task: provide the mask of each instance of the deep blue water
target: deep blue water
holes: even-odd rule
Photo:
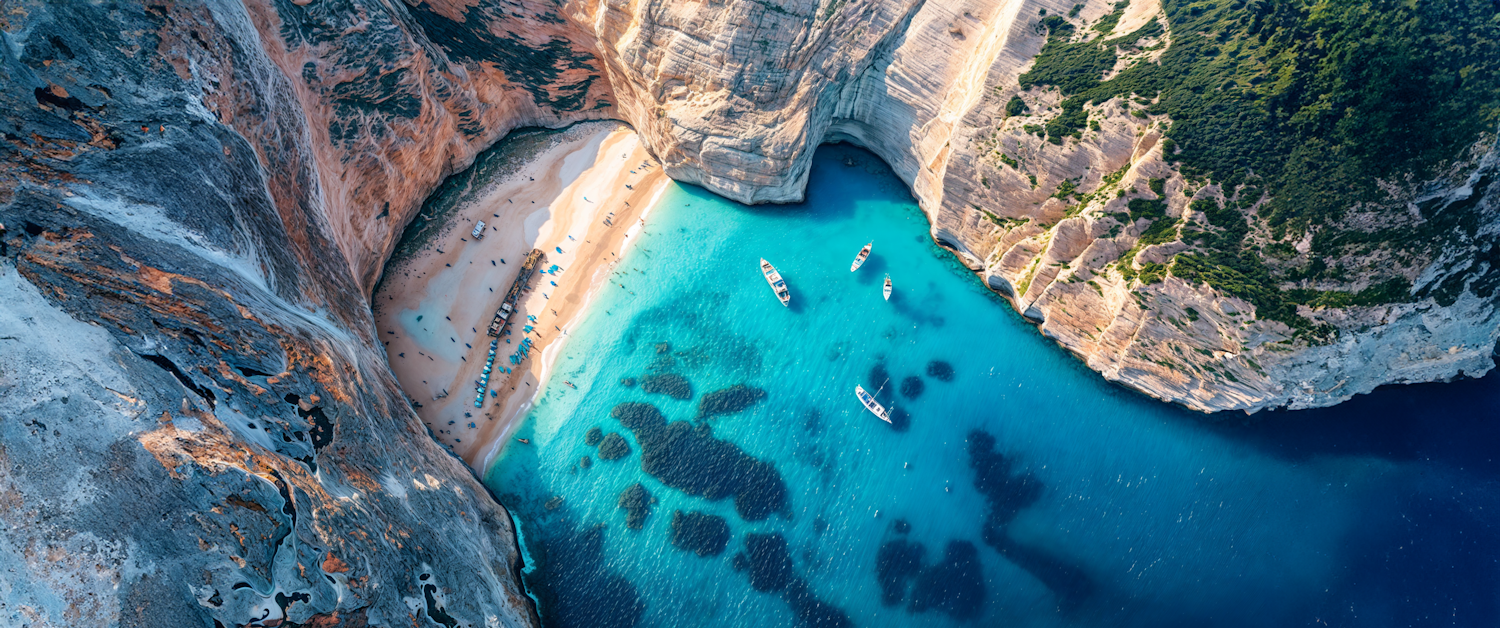
[[[549,626],[911,626],[1315,626],[1500,625],[1500,469],[1492,456],[1500,436],[1498,378],[1390,389],[1323,411],[1206,417],[1153,401],[1105,382],[1038,333],[931,242],[924,217],[899,181],[869,153],[837,146],[818,151],[805,204],[744,207],[693,187],[673,187],[653,210],[645,233],[558,358],[558,367],[520,432],[532,445],[511,444],[485,479],[520,521],[528,563],[527,579]],[[757,271],[760,256],[776,264],[792,287],[792,308],[781,307]],[[862,409],[852,391],[857,383],[874,391],[899,416],[895,429]],[[638,483],[650,498],[641,529],[629,529],[620,497]],[[847,270],[857,250],[874,239],[874,253],[858,274]],[[886,272],[898,288],[889,303],[878,294]]]

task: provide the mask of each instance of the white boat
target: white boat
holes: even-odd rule
[[[888,274],[887,274],[884,281],[883,293],[884,299],[888,301],[891,295],[893,290],[892,283]]]
[[[790,295],[787,285],[777,270],[766,260],[763,257],[760,261],[760,266],[764,276],[773,291],[784,306],[789,306]]]
[[[869,393],[860,385],[856,385],[856,395],[865,407],[879,418],[889,423],[891,423],[885,408],[875,400],[874,396]]]
[[[850,271],[853,272],[858,270],[868,257],[871,251],[873,245],[873,241],[866,244],[861,251],[860,251],[851,265]]]

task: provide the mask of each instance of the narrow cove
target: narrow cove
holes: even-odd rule
[[[527,580],[551,626],[840,625],[1309,625],[1362,623],[1364,617],[1495,616],[1495,571],[1489,564],[1430,558],[1492,551],[1496,468],[1475,441],[1493,442],[1494,430],[1472,420],[1496,414],[1495,379],[1385,390],[1329,410],[1261,415],[1204,417],[1115,388],[1044,338],[930,240],[926,218],[891,172],[869,152],[827,145],[816,156],[805,204],[744,207],[694,187],[672,184],[558,355],[531,409],[504,450],[483,476],[519,522],[529,560]],[[755,267],[762,256],[776,265],[791,287],[791,307],[780,306]],[[860,383],[894,409],[892,426],[864,411],[852,393]],[[872,239],[875,251],[857,274],[847,271],[855,252]],[[886,273],[897,288],[888,302],[879,293]],[[1412,523],[1440,512],[1441,527]]]

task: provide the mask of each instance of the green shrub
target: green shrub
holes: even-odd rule
[[[1115,62],[1114,46],[1129,47],[1161,31],[1155,20],[1128,35],[1109,40],[1067,41],[1077,29],[1059,16],[1043,19],[1036,26],[1049,36],[1031,71],[1021,77],[1021,86],[1055,85],[1067,101],[1101,102],[1125,96],[1174,121],[1163,141],[1163,150],[1185,176],[1234,190],[1248,183],[1238,207],[1203,213],[1218,231],[1198,237],[1207,250],[1173,268],[1257,297],[1257,311],[1272,320],[1295,319],[1260,259],[1261,252],[1242,250],[1249,226],[1241,212],[1263,196],[1270,198],[1259,212],[1277,240],[1335,221],[1356,202],[1381,200],[1375,181],[1434,178],[1482,134],[1500,125],[1500,23],[1493,0],[1325,2],[1320,0],[1236,1],[1164,0],[1163,9],[1174,36],[1158,63],[1138,63],[1105,82],[1100,79]],[[1476,238],[1478,222],[1467,208],[1435,203],[1421,207],[1426,224],[1367,233],[1320,229],[1310,265],[1287,273],[1281,279],[1328,277],[1340,271],[1321,262],[1348,247],[1389,247],[1398,252],[1429,250],[1455,238]],[[1065,116],[1049,121],[1046,131],[1056,143],[1089,121]],[[1447,301],[1463,290],[1464,277],[1425,287],[1418,296],[1437,294]],[[1395,287],[1358,293],[1367,299],[1409,299],[1412,295]],[[1107,34],[1119,21],[1123,2],[1092,27]],[[1310,334],[1325,334],[1309,324],[1287,323]]]
[[[1005,112],[1007,117],[1020,115],[1025,113],[1029,110],[1023,99],[1018,96],[1013,96],[1008,102],[1005,107]]]
[[[1129,209],[1129,217],[1131,221],[1138,220],[1142,218],[1163,218],[1166,214],[1166,205],[1164,201],[1158,200],[1151,200],[1140,198],[1136,198],[1130,200],[1126,207]]]
[[[1108,34],[1116,26],[1123,15],[1124,10],[1129,6],[1129,0],[1116,3],[1114,11],[1102,17],[1092,28],[1099,33]]]
[[[1140,281],[1142,285],[1149,285],[1157,283],[1163,280],[1167,274],[1167,266],[1159,263],[1149,262],[1142,265],[1138,275]]]

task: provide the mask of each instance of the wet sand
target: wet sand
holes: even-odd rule
[[[421,250],[390,269],[374,299],[375,320],[393,371],[431,431],[481,474],[510,438],[545,378],[568,330],[585,310],[650,207],[669,182],[628,127],[595,122],[560,134],[557,140],[503,180],[488,182],[449,217],[443,231]],[[515,279],[528,252],[535,247],[547,255],[539,271],[559,266],[553,274],[535,273],[511,320],[510,334],[501,338],[483,407],[474,408],[476,389],[492,338],[485,333],[493,315]],[[533,345],[527,358],[513,366],[508,358],[528,335]],[[477,220],[484,220],[486,236],[477,242],[470,234]],[[529,323],[536,328],[528,334],[522,331]]]

